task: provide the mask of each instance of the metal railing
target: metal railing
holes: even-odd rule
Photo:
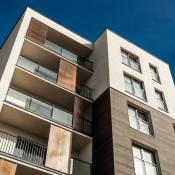
[[[39,165],[44,165],[44,161],[45,161],[47,147],[43,145],[33,142],[24,138],[20,137],[13,136],[4,132],[0,131],[0,151],[16,157],[26,161],[32,163]]]
[[[92,122],[89,120],[79,117],[74,116],[73,119],[73,128],[76,130],[87,134],[90,135],[92,134]]]
[[[92,100],[92,89],[84,85],[77,85],[76,89],[76,93],[82,96],[91,100]]]
[[[146,95],[144,89],[139,88],[132,85],[125,81],[125,90],[130,93],[138,97],[139,98],[144,99],[142,100],[146,100]]]
[[[40,64],[35,63],[32,61],[28,59],[23,57],[24,56],[20,56],[18,60],[17,65],[18,66],[25,69],[26,70],[34,74],[47,80],[53,82],[51,83],[56,83],[58,79],[58,74],[44,67],[39,65]],[[77,85],[76,92],[78,94],[84,97],[92,100],[92,89],[84,85]]]
[[[79,58],[78,55],[75,54],[55,44],[50,41],[46,40],[44,47],[54,52],[55,53],[64,57],[75,63],[76,63],[85,68],[91,71],[93,71],[93,62],[88,60],[84,58]]]
[[[63,124],[67,126],[72,127],[72,114],[60,108],[54,106],[42,101],[20,92],[11,88],[10,88],[8,92],[6,97],[6,101],[16,105],[22,108],[31,112],[35,113],[53,120],[56,122]]]
[[[84,67],[89,70],[93,72],[94,71],[93,62],[84,58],[82,58],[78,57],[77,63],[81,66]]]

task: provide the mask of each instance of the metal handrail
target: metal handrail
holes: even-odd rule
[[[87,98],[92,100],[92,92],[93,90],[87,86],[85,85],[77,85],[76,88],[76,92],[80,95]]]
[[[45,161],[47,147],[43,145],[32,141],[24,138],[23,137],[15,136],[8,134],[2,131],[0,131],[0,151],[10,155],[12,155],[23,160],[39,165],[44,165],[44,161]]]

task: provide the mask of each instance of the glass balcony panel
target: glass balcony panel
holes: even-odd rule
[[[155,165],[147,163],[145,163],[146,167],[146,174],[149,175],[158,175],[157,167]]]
[[[18,60],[18,61],[17,65],[35,74],[36,74],[41,77],[51,81],[56,82],[57,78],[57,73],[54,72],[35,63],[21,56],[20,56]]]
[[[34,112],[38,114],[40,114],[49,118],[51,118],[56,121],[69,126],[71,127],[72,125],[72,114],[68,112],[55,107],[39,100],[35,99],[20,92],[10,88],[7,95],[6,100],[9,102],[26,109],[32,112]]]
[[[10,102],[11,103],[16,104],[18,106],[25,108],[27,99],[28,99],[28,96],[15,90],[10,88],[7,95],[6,100]]]
[[[27,70],[33,73],[34,73],[38,66],[39,65],[33,62],[28,59],[24,58],[23,56],[19,56],[19,58],[17,64],[19,66],[26,69]]]
[[[53,110],[52,118],[55,120],[60,122],[69,126],[72,126],[72,114],[69,113],[54,107]]]
[[[62,54],[60,54],[64,57],[65,57],[74,62],[77,63],[77,60],[78,56],[70,52],[65,49],[62,48]]]
[[[149,135],[150,135],[150,132],[148,123],[141,120],[139,120],[140,131]]]
[[[32,98],[28,98],[26,102],[26,107],[27,109],[32,111],[33,112],[49,117],[53,116],[52,115],[52,106],[48,105],[47,104],[40,101]]]
[[[73,171],[72,175],[91,175],[91,165],[87,163],[83,162],[82,162],[78,160],[73,159]]]
[[[54,72],[49,70],[50,69],[45,68],[41,66],[38,66],[38,69],[35,70],[35,74],[39,75],[39,76],[51,81],[56,82],[57,78],[57,73]]]
[[[61,55],[61,50],[62,48],[55,44],[47,40],[46,39],[45,46],[46,48],[60,55]]]
[[[144,162],[142,160],[135,158],[134,158],[135,172],[136,175],[146,175],[145,171]],[[149,175],[151,175],[150,173]]]
[[[130,115],[129,118],[130,126],[138,130],[139,129],[138,122],[136,117]]]

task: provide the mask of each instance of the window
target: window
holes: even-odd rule
[[[153,152],[147,150],[137,146],[133,145],[133,148],[132,146],[134,160],[135,172],[136,175],[158,175],[158,166],[156,165],[155,156]]]
[[[143,87],[143,83],[130,77],[126,75],[124,75],[125,81],[125,88],[126,92],[128,92],[138,97],[139,98],[144,99],[142,100],[146,100],[146,98],[145,91]]]
[[[150,135],[152,134],[151,131],[151,124],[148,118],[148,114],[131,106],[128,106],[128,113],[130,125],[131,127],[140,131],[146,134]]]
[[[156,96],[158,107],[160,109],[166,111],[168,111],[164,96],[163,92],[161,92],[157,90],[155,90]]]
[[[156,81],[156,82],[160,83],[160,80],[157,68],[151,65],[150,66],[151,73],[152,77],[152,80]]]
[[[122,63],[126,65],[139,72],[141,72],[140,66],[139,62],[138,57],[135,56],[127,52],[122,50],[121,53],[122,59]]]

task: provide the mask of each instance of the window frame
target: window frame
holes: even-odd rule
[[[151,64],[149,64],[151,75],[151,79],[156,82],[160,84],[161,84],[159,72],[157,67]],[[157,76],[158,77],[156,81],[153,77],[152,70],[152,69],[155,70],[155,73]]]
[[[158,109],[162,110],[163,111],[168,113],[168,109],[166,101],[164,94],[165,93],[155,88],[156,101],[157,100],[158,100],[164,103],[164,109],[163,109],[158,105],[158,101],[157,104]],[[160,94],[162,99],[158,99],[157,97],[157,93],[159,93]]]
[[[123,64],[140,73],[142,73],[140,61],[139,57],[128,51],[122,48],[120,49],[121,51],[122,64]],[[123,60],[123,54],[124,52],[127,56],[127,58],[126,58],[128,62],[128,64],[126,64]],[[135,68],[131,65],[131,61],[136,62],[134,63],[138,65],[138,69],[133,69]]]
[[[144,82],[140,80],[139,80],[136,78],[132,76],[131,76],[128,74],[124,72],[124,77],[125,91],[126,92],[133,95],[138,98],[142,100],[147,101],[146,90],[145,89]],[[143,91],[144,98],[142,98],[136,95],[135,90],[136,89],[138,89]],[[130,85],[132,88],[133,93],[126,90],[126,83]],[[135,86],[134,85],[134,81],[140,83],[141,87],[140,89]],[[128,83],[125,78],[126,78],[130,79],[131,83],[131,84]]]
[[[128,112],[129,126],[134,129],[140,132],[149,136],[153,137],[155,136],[154,133],[152,122],[150,114],[148,111],[145,111],[141,109],[138,107],[137,107],[130,103],[128,103]],[[143,122],[148,124],[149,134],[142,131],[141,131],[140,127],[141,129],[139,121],[140,120]],[[139,125],[139,129],[134,128],[135,127],[131,126],[130,119],[129,117],[135,117],[137,121],[137,128],[138,128]],[[135,111],[136,116],[130,116],[129,113],[129,108],[133,108]],[[144,114],[144,116],[146,120],[141,119],[138,114],[139,113]]]
[[[146,164],[149,164],[155,167],[157,172],[157,175],[160,175],[160,166],[158,156],[157,151],[153,151],[143,147],[144,146],[140,146],[134,143],[132,143],[132,149],[133,161],[135,161],[135,159],[136,159],[142,162],[143,164],[143,170],[145,175],[150,175],[148,174],[147,173],[146,168]],[[144,159],[144,152],[148,152],[152,154],[154,162],[154,163],[149,162]],[[134,153],[133,149],[134,147],[138,149],[139,149],[140,154],[140,158],[135,156]],[[136,167],[134,162],[134,170],[136,174]]]

